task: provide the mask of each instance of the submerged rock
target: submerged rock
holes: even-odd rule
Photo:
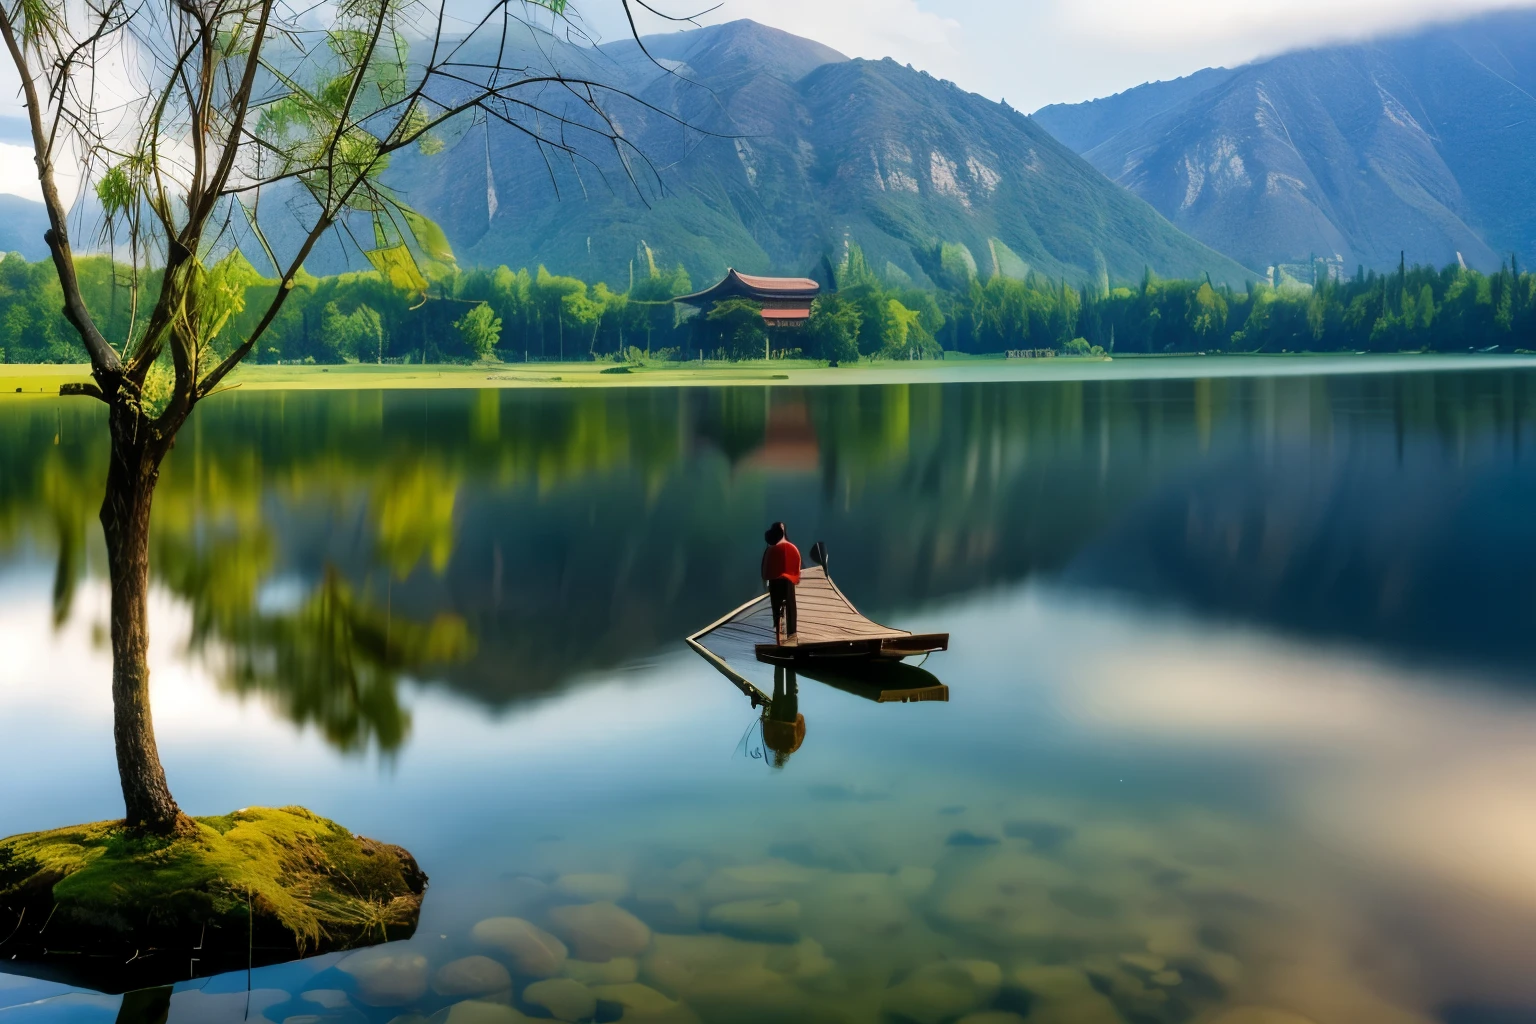
[[[1031,999],[1030,1024],[1123,1024],[1123,1018],[1111,1001],[1096,989],[1087,974],[1079,968],[1063,966],[1032,966],[1017,969],[1008,977],[1011,985],[1028,993]]]
[[[892,1016],[919,1024],[937,1024],[989,1006],[997,997],[1002,981],[1001,967],[988,961],[960,960],[935,963],[921,968],[899,984],[886,991],[881,1003],[882,1009]]]
[[[476,955],[455,960],[441,967],[433,977],[432,989],[440,995],[451,997],[479,996],[511,990],[512,980],[506,967],[488,957]]]
[[[624,901],[623,905],[655,931],[678,934],[695,932],[699,930],[703,914],[702,904],[696,895],[670,887],[650,887],[637,890],[633,896]]]
[[[533,1019],[505,1004],[478,1000],[468,1000],[446,1008],[433,1015],[428,1024],[529,1024]]]
[[[351,954],[337,965],[340,971],[353,977],[357,986],[356,1001],[375,1007],[401,1006],[415,1001],[425,995],[428,987],[428,965],[425,956],[407,949],[383,947]]]
[[[626,984],[594,987],[592,991],[600,1002],[599,1013],[606,1008],[620,1009],[622,1022],[646,1022],[650,1024],[698,1024],[698,1017],[690,1008],[642,984],[630,983]]]
[[[1219,1014],[1212,1020],[1211,1024],[1315,1024],[1311,1019],[1289,1011],[1270,1007],[1254,1006],[1246,1006],[1231,1009]]]
[[[572,1022],[589,1020],[596,1011],[597,998],[586,985],[569,978],[558,978],[536,982],[525,989],[521,998],[524,1003],[544,1009],[555,1019]]]
[[[799,935],[801,914],[800,904],[794,900],[774,899],[756,899],[719,904],[710,909],[706,917],[706,924],[711,929],[744,938],[786,942],[795,940]]]
[[[763,863],[722,868],[714,872],[704,883],[704,897],[708,903],[729,902],[758,898],[782,898],[794,895],[826,875],[827,871],[781,861],[769,861]]]
[[[561,896],[591,902],[617,902],[625,898],[630,890],[628,881],[621,876],[612,874],[586,873],[561,875],[555,882],[554,891]]]
[[[545,978],[559,974],[568,956],[567,946],[556,937],[521,918],[502,917],[486,919],[476,924],[471,931],[472,938],[480,944],[500,950],[510,961],[514,972],[522,977]]]
[[[555,907],[549,913],[549,919],[556,934],[568,944],[577,957],[583,960],[601,962],[617,957],[636,956],[644,952],[650,944],[651,932],[645,924],[633,915],[612,903],[596,903]]]
[[[611,984],[622,984],[636,981],[639,976],[639,962],[631,957],[616,957],[608,961],[597,963],[569,958],[565,963],[561,972],[564,976],[588,985]]]
[[[6,948],[8,970],[38,969],[101,990],[116,992],[186,979],[196,946],[196,975],[207,975],[410,937],[415,932],[427,879],[408,851],[361,837],[300,807],[245,809],[228,815],[185,820],[171,837],[131,830],[116,820],[0,839],[0,932],[12,933]],[[160,950],[125,967],[137,951]]]

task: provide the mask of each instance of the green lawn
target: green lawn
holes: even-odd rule
[[[801,385],[1151,379],[1459,370],[1536,367],[1536,355],[1298,355],[1123,357],[1114,360],[1082,359],[1007,360],[999,356],[979,357],[954,354],[941,361],[864,363],[838,369],[807,361],[663,364],[614,372],[611,364],[584,362],[560,363],[416,366],[353,364],[328,367],[252,365],[240,368],[229,381],[244,390],[333,390],[360,389],[642,387],[650,386]],[[85,366],[0,364],[0,396],[56,395],[61,383],[90,379]]]

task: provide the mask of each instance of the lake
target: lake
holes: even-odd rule
[[[432,880],[419,931],[407,943],[179,984],[170,1021],[508,1022],[549,1013],[654,1021],[1221,1024],[1508,1024],[1536,1020],[1536,451],[1536,371],[1494,370],[1312,377],[554,391],[232,392],[206,404],[183,432],[155,499],[152,667],[156,732],[173,791],[189,814],[296,803],[414,853]],[[0,836],[120,815],[112,749],[103,554],[95,515],[105,468],[104,421],[91,403],[14,399],[0,406]],[[798,678],[799,748],[682,640],[754,595],[763,528],[779,518],[802,548],[825,541],[832,578],[861,610],[892,627],[952,633],[951,649],[922,664],[949,700],[879,704],[869,691]],[[114,1021],[121,999],[0,973],[0,1021]],[[536,968],[508,945],[508,916],[562,932],[566,959]],[[736,665],[771,694],[771,667]],[[581,982],[527,987],[545,973]]]

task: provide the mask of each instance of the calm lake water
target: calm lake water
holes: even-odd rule
[[[414,852],[433,880],[417,936],[405,944],[181,984],[170,1021],[510,1022],[548,1012],[653,1021],[1222,1024],[1507,1024],[1536,1018],[1536,372],[1498,371],[1189,381],[551,392],[229,393],[201,408],[170,461],[155,508],[154,709],[171,787],[190,814],[296,803]],[[104,423],[88,402],[0,401],[0,835],[119,815],[112,751],[99,503]],[[759,710],[681,641],[755,593],[762,528],[777,518],[803,546],[825,540],[833,578],[868,615],[904,629],[952,632],[952,649],[922,666],[950,689],[948,703],[893,704],[800,678],[804,744],[785,760],[766,748]],[[0,973],[0,1021],[113,1021],[121,1000]],[[487,918],[520,917],[564,934],[570,959],[544,968],[583,983],[538,987]],[[738,665],[771,692],[771,669]]]

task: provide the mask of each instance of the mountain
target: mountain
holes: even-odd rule
[[[582,151],[575,157],[515,132],[468,127],[438,156],[401,158],[391,178],[414,206],[443,225],[462,265],[538,265],[623,286],[652,253],[660,263],[683,263],[700,285],[732,266],[751,272],[808,273],[856,242],[889,278],[927,283],[945,258],[1016,276],[1031,271],[1074,279],[1138,279],[1148,265],[1161,275],[1201,275],[1238,283],[1253,274],[1175,229],[1145,202],[1115,185],[1023,114],[891,61],[851,60],[825,46],[747,21],[644,39],[651,60],[633,39],[594,50],[547,38],[526,42],[573,72],[616,84],[605,104],[632,150],[623,155],[584,144],[580,128],[564,132]],[[582,125],[596,116],[576,99],[550,91],[544,97]]]
[[[1253,267],[1339,254],[1345,266],[1394,267],[1404,250],[1408,260],[1441,265],[1462,256],[1469,265],[1494,269],[1510,251],[1536,257],[1536,252],[1536,97],[1536,10],[1509,11],[1374,41],[1294,52],[1233,70],[1211,69],[1174,82],[1159,82],[1091,103],[1046,107],[1032,115],[1035,122],[1078,151],[1096,167],[1147,200],[1184,232]]]
[[[49,226],[46,210],[43,203],[13,195],[0,193],[0,254],[19,251],[29,262],[49,258],[49,251],[43,237]]]

